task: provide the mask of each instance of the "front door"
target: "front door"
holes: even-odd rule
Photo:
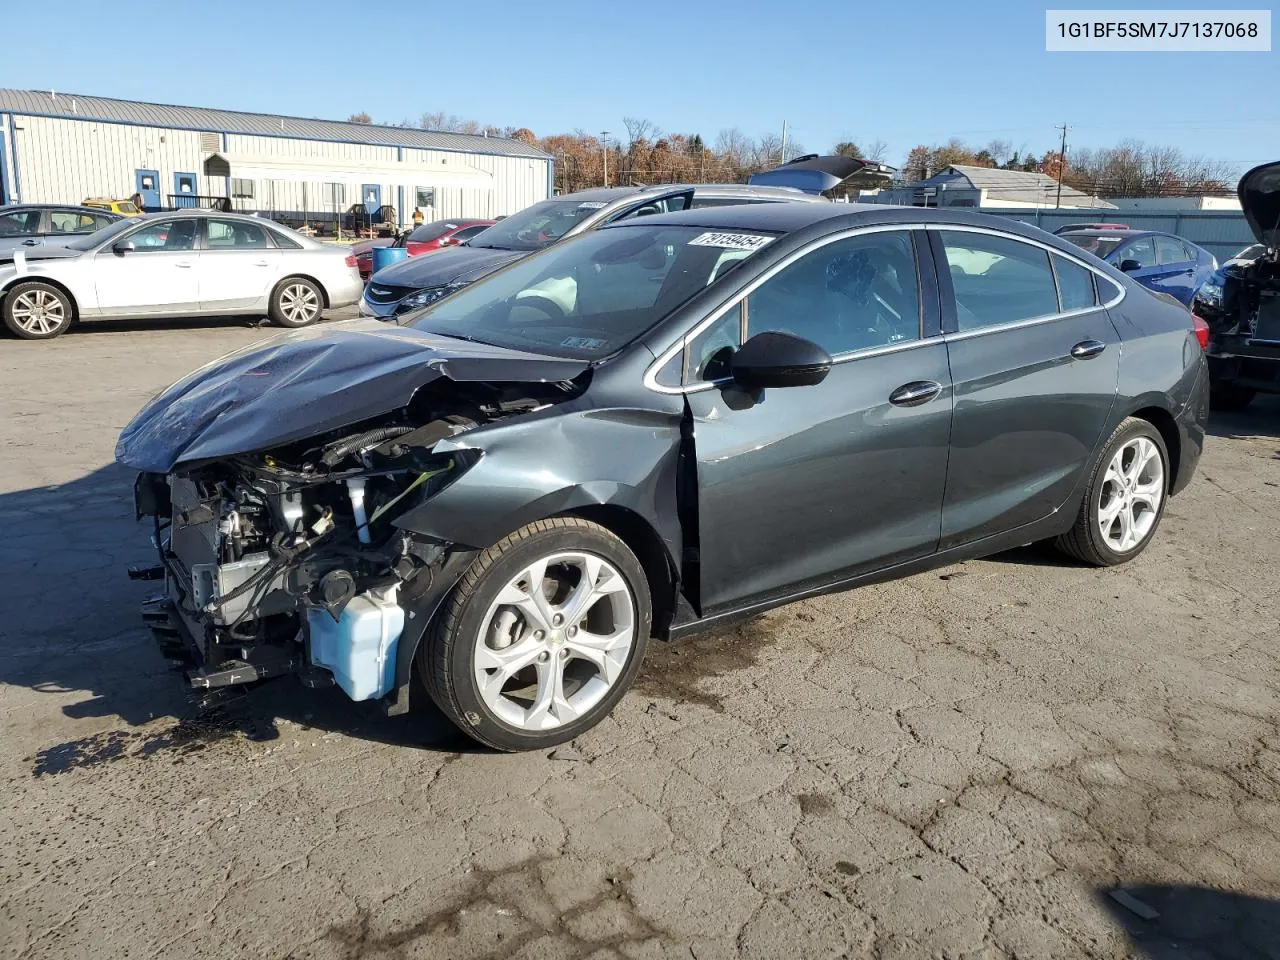
[[[224,312],[240,309],[267,310],[267,298],[279,275],[282,253],[272,245],[263,226],[239,220],[209,218],[204,221],[206,229],[204,248],[200,253],[198,268],[200,308],[205,312]]]
[[[162,204],[158,171],[138,168],[135,172],[135,188],[137,193],[141,195],[145,210],[153,212],[162,209]]]
[[[701,608],[704,615],[831,584],[863,572],[933,553],[938,543],[951,417],[951,396],[946,347],[938,336],[923,337],[935,321],[932,295],[922,298],[911,230],[861,233],[816,246],[769,278],[689,343],[686,367],[696,455]],[[836,359],[826,379],[816,386],[764,390],[752,397],[725,378],[728,359],[742,340],[743,326],[747,337],[770,329],[789,332],[817,342]],[[921,388],[910,397],[901,389],[909,384]]]
[[[193,208],[198,206],[197,192],[197,176],[193,173],[180,173],[174,173],[174,198],[173,207],[178,208]]]
[[[103,314],[111,316],[174,315],[195,312],[199,303],[197,267],[200,254],[197,249],[198,220],[192,219],[151,221],[122,237],[116,242],[130,241],[134,248],[119,254],[111,244],[95,255],[94,277],[99,307]]]
[[[371,218],[376,217],[378,211],[381,206],[381,189],[380,185],[374,184],[364,184],[362,187],[362,201],[366,208],[367,215]]]
[[[1117,393],[1120,340],[1104,308],[1097,305],[1093,276],[1084,266],[1036,245],[1001,234],[948,230],[933,236],[938,259],[947,269],[939,269],[955,405],[940,548],[977,540],[1045,518],[1062,506],[1090,467]]]

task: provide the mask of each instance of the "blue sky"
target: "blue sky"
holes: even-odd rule
[[[805,148],[822,152],[840,139],[888,142],[887,161],[898,165],[912,146],[957,136],[979,144],[998,137],[1040,153],[1057,143],[1056,124],[1069,123],[1069,147],[1107,146],[1128,136],[1231,162],[1238,169],[1280,157],[1280,102],[1265,94],[1280,76],[1280,53],[1047,53],[1044,49],[1044,5],[1026,2],[861,4],[852,2],[654,0],[637,5],[581,0],[430,2],[326,0],[229,1],[197,9],[161,2],[143,6],[84,1],[11,4],[4,17],[8,44],[0,85],[232,109],[340,119],[364,109],[378,121],[395,122],[438,109],[493,125],[526,125],[540,135],[575,130],[621,132],[623,116],[647,117],[665,130],[700,133],[711,142],[720,129],[737,126],[750,135],[781,130],[784,119]]]

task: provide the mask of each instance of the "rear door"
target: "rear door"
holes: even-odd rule
[[[134,249],[124,253],[116,253],[111,243],[94,255],[94,279],[99,307],[105,315],[136,316],[159,314],[179,314],[195,312],[199,303],[197,269],[200,254],[197,248],[198,222],[196,218],[149,221],[116,241],[133,243]]]
[[[937,302],[931,267],[920,272],[915,253],[922,230],[860,231],[818,241],[765,277],[745,297],[698,325],[685,347],[685,388],[693,425],[696,460],[701,607],[704,614],[830,585],[865,571],[930,554],[936,549],[941,517],[952,403],[945,342],[936,334]],[[824,382],[814,386],[763,390],[753,397],[726,378],[728,359],[745,338],[772,329],[811,338],[836,360]]]
[[[1195,274],[1196,266],[1195,257],[1185,244],[1175,237],[1157,236],[1154,239],[1158,269],[1152,274],[1152,282],[1148,284],[1152,289],[1170,294],[1184,304],[1189,304],[1195,291]]]
[[[228,311],[238,309],[265,309],[268,295],[281,273],[281,251],[275,248],[263,226],[245,221],[210,217],[205,220],[204,246],[200,256],[198,274],[201,311]]]
[[[1064,504],[1089,466],[1111,414],[1117,390],[1121,341],[1104,307],[1098,303],[1093,273],[1078,262],[1034,243],[991,230],[952,228],[930,234],[937,260],[955,406],[942,521],[941,549],[991,536],[1045,518]]]

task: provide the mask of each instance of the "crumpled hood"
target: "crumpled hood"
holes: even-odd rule
[[[421,289],[455,283],[469,283],[513,261],[529,255],[528,251],[514,251],[460,246],[443,249],[427,256],[414,257],[386,267],[374,274],[370,282],[371,288],[380,285]]]
[[[1280,160],[1253,168],[1244,175],[1239,182],[1237,192],[1245,218],[1258,241],[1272,248],[1280,246]]]
[[[179,463],[219,458],[276,447],[394,411],[408,404],[417,389],[435,380],[511,382],[557,382],[573,379],[589,366],[588,362],[553,358],[439,336],[372,320],[356,320],[293,332],[237,351],[199,369],[153,398],[121,433],[115,449],[116,461],[141,471],[167,474]]]

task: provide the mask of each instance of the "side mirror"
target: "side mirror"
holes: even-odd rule
[[[124,239],[114,244],[112,249],[116,254],[121,255],[135,251],[136,247],[132,240]]]
[[[1132,272],[1143,268],[1139,260],[1131,259],[1125,259],[1121,261],[1119,268],[1122,272]]]
[[[747,388],[811,386],[822,382],[830,371],[832,357],[818,345],[810,341],[787,333],[768,331],[751,336],[733,355],[730,362],[730,370],[735,381]]]

